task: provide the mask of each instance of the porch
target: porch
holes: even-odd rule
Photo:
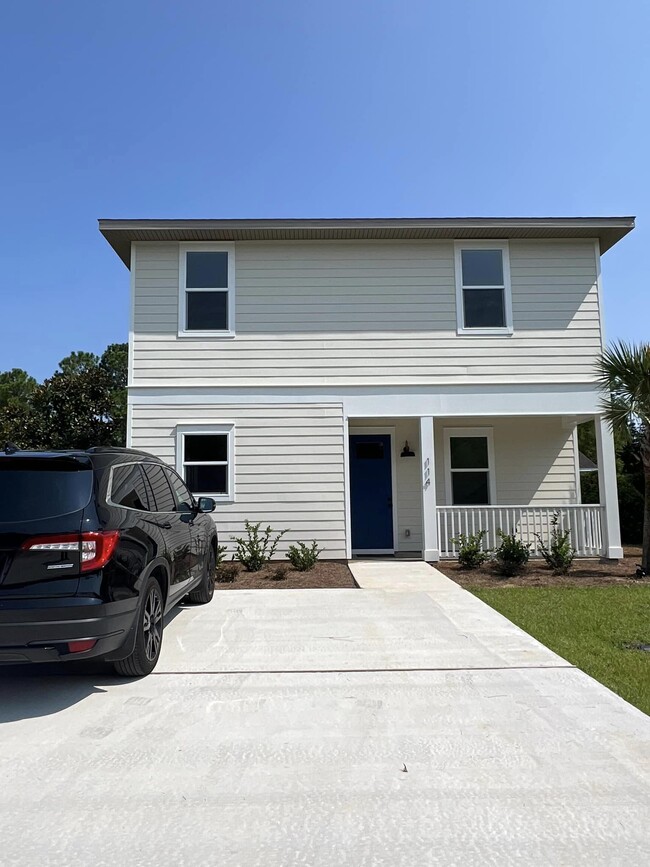
[[[546,414],[525,416],[349,418],[347,424],[347,516],[349,556],[381,555],[418,556],[430,562],[457,556],[456,537],[486,531],[484,546],[493,550],[499,543],[498,531],[513,533],[531,546],[531,557],[541,557],[539,537],[548,544],[555,515],[560,530],[568,530],[577,557],[621,558],[614,452],[610,432],[600,417],[595,417],[601,504],[581,504],[576,426],[586,418]]]

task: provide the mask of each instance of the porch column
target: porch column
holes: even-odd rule
[[[422,416],[420,420],[420,444],[422,467],[422,504],[423,526],[423,559],[428,562],[437,562],[440,558],[436,504],[434,437],[433,416]]]
[[[623,555],[623,550],[621,546],[618,503],[617,494],[616,460],[613,436],[608,423],[602,416],[596,416],[594,420],[595,426],[600,503],[604,507],[603,524],[603,556],[609,559],[621,559]]]

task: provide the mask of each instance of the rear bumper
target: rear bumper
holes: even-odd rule
[[[91,600],[65,600],[47,600],[48,607],[39,607],[19,608],[17,602],[0,602],[0,664],[40,662],[97,657],[113,654],[124,644],[136,619],[138,599],[134,598],[112,603],[96,603]],[[97,642],[91,649],[82,652],[70,653],[66,642],[93,638]]]

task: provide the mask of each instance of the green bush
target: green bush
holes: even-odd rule
[[[513,576],[519,573],[523,570],[529,559],[530,555],[530,544],[517,539],[514,533],[508,534],[498,530],[497,534],[501,540],[501,542],[495,553],[495,559],[500,572],[506,576]]]
[[[481,530],[477,533],[468,535],[460,533],[450,541],[458,547],[458,562],[463,568],[471,570],[480,567],[489,557],[489,551],[483,548],[483,540],[487,534],[487,530]]]
[[[570,527],[563,531],[558,530],[559,513],[555,511],[551,524],[550,540],[547,547],[540,534],[535,533],[543,558],[555,574],[567,574],[571,567],[576,552],[572,546],[570,537],[571,533]]]
[[[312,541],[311,547],[302,542],[298,542],[297,545],[291,545],[288,550],[287,557],[295,570],[302,571],[309,571],[315,566],[320,554],[325,549],[318,548],[316,541]]]
[[[235,558],[240,561],[246,570],[250,572],[259,571],[266,563],[270,561],[276,552],[279,541],[288,530],[275,531],[269,526],[260,533],[261,522],[253,524],[246,519],[245,524],[246,537],[231,537],[236,544]]]
[[[215,573],[215,581],[218,583],[233,583],[237,578],[239,571],[239,566],[235,563],[222,563]]]

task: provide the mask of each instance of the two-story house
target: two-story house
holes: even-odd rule
[[[283,542],[316,540],[330,559],[366,553],[411,554],[431,561],[455,555],[454,536],[485,528],[492,546],[498,529],[514,531],[535,544],[535,532],[547,534],[555,511],[581,556],[621,557],[613,440],[600,412],[593,365],[603,346],[600,257],[635,226],[632,218],[435,219],[247,220],[101,220],[100,230],[131,273],[131,302],[128,445],[152,452],[177,467],[194,493],[214,496],[219,505],[215,515],[223,542],[242,530],[245,519],[289,530]],[[601,505],[581,505],[576,425],[592,418],[596,426]]]

